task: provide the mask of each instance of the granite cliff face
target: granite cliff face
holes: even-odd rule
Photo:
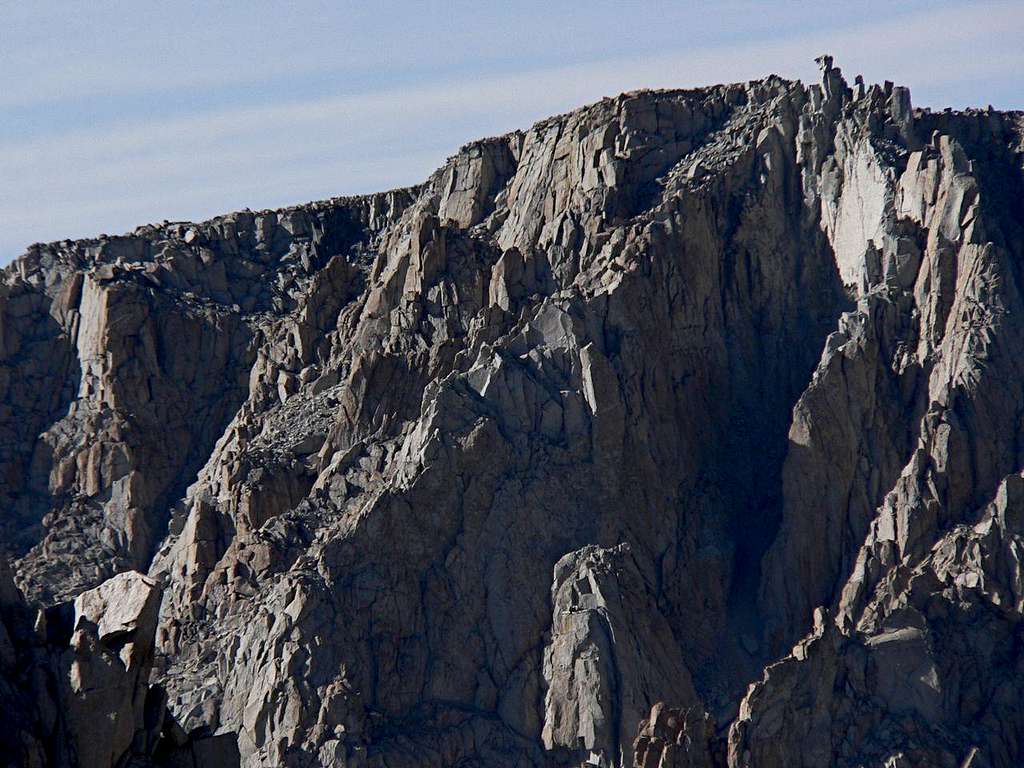
[[[1024,115],[992,111],[915,111],[905,87],[850,85],[824,56],[820,85],[777,79],[695,90],[629,93],[463,149],[419,188],[138,230],[129,235],[36,246],[4,271],[0,294],[0,531],[11,569],[0,574],[0,687],[9,764],[40,766],[600,766],[772,768],[776,766],[1016,766],[1024,760],[1024,236]]]

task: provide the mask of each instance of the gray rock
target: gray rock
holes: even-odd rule
[[[3,716],[0,737],[5,765],[64,768],[112,768],[123,765],[158,766],[180,764],[174,755],[195,755],[194,766],[238,766],[236,735],[224,734],[215,759],[202,757],[207,738],[191,738],[179,729],[167,707],[163,689],[149,684],[161,591],[151,579],[137,572],[124,572],[79,595],[73,603],[64,603],[39,612],[33,629],[29,629],[30,608],[14,585],[5,562],[0,567],[0,712]]]
[[[0,574],[0,747],[21,765],[486,766],[1014,766],[1023,762],[1020,652],[1024,356],[1020,264],[1024,259],[1024,125],[1016,112],[915,110],[905,87],[847,83],[830,57],[821,57],[821,81],[807,86],[775,77],[734,85],[623,94],[462,149],[420,186],[383,194],[143,227],[129,235],[34,246],[0,276],[0,540],[14,571]]]
[[[588,547],[563,557],[555,566],[552,594],[553,610],[551,638],[544,652],[545,716],[542,738],[546,749],[583,750],[579,758],[603,765],[631,764],[633,745],[642,715],[654,702],[668,700],[694,705],[698,700],[675,638],[641,577],[627,544],[608,550]]]

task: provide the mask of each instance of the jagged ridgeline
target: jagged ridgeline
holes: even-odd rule
[[[744,84],[625,94],[462,149],[419,188],[135,230],[131,235],[35,246],[3,272],[0,305],[0,530],[8,564],[0,572],[0,752],[9,765],[103,768],[516,766],[1007,768],[1024,764],[1024,476],[1024,169],[1022,113],[914,110],[905,87],[850,85],[824,56],[820,85],[771,78]]]

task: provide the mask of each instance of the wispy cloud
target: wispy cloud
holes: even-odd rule
[[[895,19],[878,19],[837,32],[813,32],[735,45],[703,47],[626,57],[618,56],[565,65],[527,66],[482,76],[451,77],[353,94],[311,94],[243,104],[207,107],[191,114],[107,122],[0,142],[0,261],[6,261],[31,241],[118,231],[155,219],[202,217],[239,206],[272,206],[336,194],[356,193],[419,182],[465,140],[527,126],[532,120],[636,87],[681,87],[762,77],[770,70],[790,77],[815,77],[813,55],[826,50],[834,53],[848,75],[862,71],[869,80],[888,78],[912,85],[917,102],[965,92],[987,102],[988,92],[1014,92],[1020,106],[1024,96],[1017,73],[1024,71],[1024,49],[1019,44],[1023,13],[1019,4],[990,3],[912,13]],[[210,72],[208,86],[232,82],[236,74]],[[117,87],[143,88],[146,80],[128,76]],[[84,82],[93,82],[96,72],[86,72]]]

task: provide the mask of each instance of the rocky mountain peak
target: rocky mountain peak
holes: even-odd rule
[[[906,87],[849,82],[825,55],[818,84],[776,78],[697,89],[627,92],[510,134],[467,144],[417,188],[140,228],[124,236],[34,245],[0,278],[0,535],[9,563],[0,574],[0,742],[17,766],[457,766],[1015,766],[1021,756],[1021,501],[1024,328],[1020,323],[1024,206],[1024,116],[991,110],[915,110]]]

